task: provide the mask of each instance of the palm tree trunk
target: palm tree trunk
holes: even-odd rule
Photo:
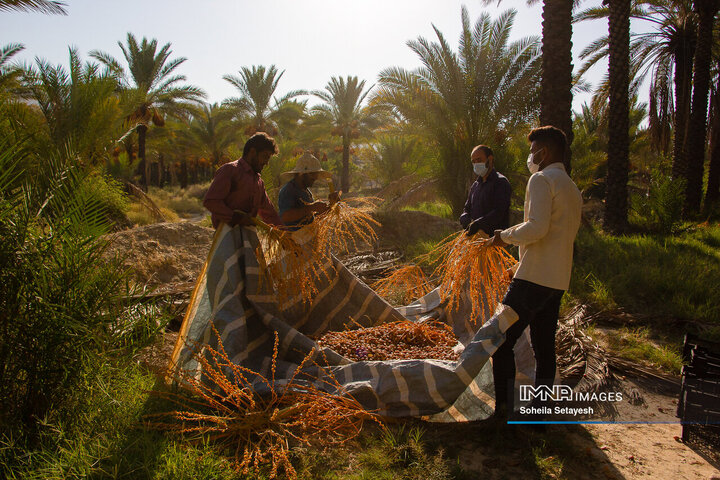
[[[193,163],[193,167],[191,171],[190,183],[193,184],[197,184],[198,182],[199,159],[195,158]]]
[[[543,12],[542,33],[542,73],[540,98],[541,106],[540,121],[541,125],[552,125],[562,130],[566,134],[568,142],[565,161],[566,167],[569,174],[571,165],[571,151],[570,146],[573,140],[572,119],[572,16],[573,0],[544,0]]]
[[[692,107],[687,137],[685,143],[685,156],[688,167],[687,180],[688,178],[684,208],[684,212],[686,216],[699,213],[702,194],[706,138],[708,98],[710,79],[710,68],[713,40],[713,28],[714,18],[720,5],[717,0],[695,0],[694,7],[698,14],[698,23],[697,44],[694,61]]]
[[[168,168],[168,171],[169,185],[172,186],[176,185],[178,182],[177,163],[177,162],[170,161]]]
[[[150,184],[155,186],[159,186],[159,166],[158,162],[148,162],[149,170],[149,174]]]
[[[134,146],[132,142],[132,137],[130,134],[127,138],[121,142],[123,142],[123,146],[127,155],[127,158],[129,163],[127,164],[131,165],[134,159]]]
[[[606,203],[604,219],[605,228],[615,233],[621,233],[627,226],[627,194],[629,151],[629,67],[630,0],[609,0],[609,80],[610,84],[608,136],[608,152],[606,190]]]
[[[708,213],[720,197],[720,85],[716,85],[713,91],[710,108],[711,112],[710,116],[711,120],[710,135],[710,159],[707,188],[705,199],[705,211]]]
[[[148,184],[147,180],[146,161],[146,152],[145,145],[146,135],[148,128],[146,125],[141,124],[137,126],[138,140],[138,156],[140,160],[138,167],[138,171],[140,175],[140,185],[143,190],[147,191]]]
[[[163,187],[166,180],[165,168],[164,155],[161,151],[158,157],[158,170],[159,172],[158,185],[161,189]]]
[[[695,47],[688,42],[684,42],[683,44],[678,46],[674,54],[675,62],[674,84],[675,90],[675,110],[673,126],[673,158],[672,173],[673,179],[687,179],[688,168],[683,155],[685,140],[690,112],[690,103],[692,82],[692,62]]]
[[[349,134],[343,135],[342,167],[341,182],[341,190],[345,193],[349,193],[349,167],[350,147],[350,143]]]
[[[180,180],[179,178],[180,185],[183,189],[187,188],[188,182],[188,167],[187,163],[188,161],[187,159],[183,159],[180,163],[181,167],[180,176]]]

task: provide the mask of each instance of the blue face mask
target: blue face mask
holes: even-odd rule
[[[473,170],[475,174],[479,176],[484,177],[488,170],[488,169],[485,163],[473,163]]]

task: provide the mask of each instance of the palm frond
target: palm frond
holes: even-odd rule
[[[0,47],[0,69],[15,55],[26,48],[22,44],[18,43],[11,43]]]
[[[601,7],[592,7],[577,13],[573,17],[573,23],[576,23],[584,21],[593,20],[604,19],[608,17],[609,13],[609,7],[599,6]]]
[[[31,11],[35,11],[47,14],[67,15],[65,8],[67,4],[64,2],[52,0],[0,0],[0,11],[8,11],[13,10],[30,12]]]

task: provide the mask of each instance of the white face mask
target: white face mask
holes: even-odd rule
[[[531,174],[533,174],[539,171],[539,165],[534,163],[533,160],[534,155],[535,154],[531,153],[528,155],[527,162],[527,167]]]
[[[486,165],[483,163],[473,163],[473,170],[475,174],[479,176],[484,177],[488,170]]]

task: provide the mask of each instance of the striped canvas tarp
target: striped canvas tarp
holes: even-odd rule
[[[282,306],[261,280],[260,267],[256,253],[260,244],[255,228],[221,225],[216,233],[205,265],[198,279],[170,364],[171,371],[182,369],[197,375],[202,374],[193,353],[199,344],[217,348],[218,338],[213,332],[213,324],[229,358],[234,362],[262,374],[269,372],[276,332],[280,339],[274,377],[279,384],[292,377],[305,357],[315,349],[315,358],[322,358],[327,367],[323,369],[335,378],[345,393],[351,395],[366,408],[387,416],[427,416],[434,421],[465,421],[487,418],[494,410],[494,393],[489,358],[504,340],[504,331],[517,320],[516,312],[501,304],[486,322],[462,316],[463,304],[453,312],[447,312],[437,290],[409,305],[396,310],[333,257],[328,257],[328,274],[317,278],[317,293],[309,303],[297,298],[287,299]],[[344,330],[349,322],[367,326],[399,320],[423,321],[429,318],[438,318],[451,324],[464,348],[458,361],[430,360],[352,361],[327,348],[320,347],[313,339],[330,330]],[[292,234],[299,244],[307,243],[307,233],[304,229]],[[330,383],[322,383],[323,388],[334,388]]]

